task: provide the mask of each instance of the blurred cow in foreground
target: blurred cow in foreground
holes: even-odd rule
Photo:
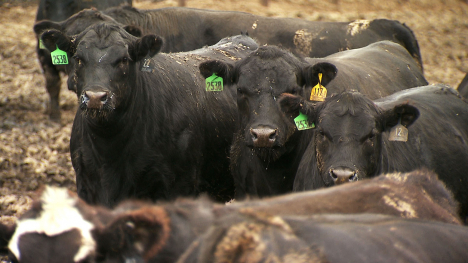
[[[208,236],[215,234],[217,239],[225,232],[222,228],[244,224],[247,228],[240,227],[241,232],[247,230],[251,217],[266,227],[279,227],[281,241],[281,231],[285,230],[300,246],[314,238],[313,232],[308,233],[307,227],[315,225],[320,228],[328,224],[323,220],[299,220],[299,224],[305,227],[301,232],[303,236],[297,236],[296,232],[281,228],[286,219],[279,218],[284,216],[308,216],[326,213],[353,214],[369,213],[390,215],[395,217],[370,216],[370,220],[361,220],[359,216],[349,215],[342,221],[330,222],[328,227],[336,229],[343,228],[343,239],[335,242],[342,242],[362,231],[364,239],[372,229],[386,233],[399,242],[403,240],[399,231],[392,234],[392,226],[400,230],[399,225],[403,225],[409,239],[422,238],[420,230],[428,231],[424,237],[431,241],[441,237],[441,233],[458,232],[440,243],[442,251],[457,250],[460,243],[453,242],[467,234],[463,227],[458,227],[460,221],[457,217],[457,204],[435,174],[425,170],[403,174],[389,174],[351,184],[321,190],[291,194],[268,199],[238,202],[228,205],[220,205],[203,198],[195,200],[182,199],[172,203],[151,204],[138,201],[126,201],[112,210],[102,207],[88,205],[73,193],[63,188],[46,187],[39,193],[30,210],[20,217],[15,227],[0,227],[0,246],[10,248],[10,257],[21,263],[106,262],[174,262],[186,251],[190,256],[195,247],[200,254],[199,246],[216,246],[216,243],[208,244],[204,234]],[[427,258],[429,247],[423,247],[416,252],[421,260]],[[350,232],[353,224],[367,230]],[[378,245],[382,255],[386,255],[383,241]],[[382,230],[378,230],[377,221],[388,225]],[[284,248],[296,246],[296,243],[287,243]],[[240,258],[247,252],[240,249]],[[254,218],[267,218],[265,222]],[[224,222],[234,222],[226,226]],[[358,244],[350,243],[350,248]],[[202,241],[193,242],[199,237]],[[231,257],[235,251],[228,252]],[[339,239],[341,233],[334,236]],[[325,243],[318,243],[319,248]],[[389,252],[394,249],[389,245]],[[210,228],[213,224],[216,231]],[[278,218],[272,221],[268,218]],[[265,240],[259,239],[260,244]]]

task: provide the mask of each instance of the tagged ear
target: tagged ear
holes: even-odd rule
[[[163,42],[162,38],[153,34],[149,34],[151,35],[146,35],[134,42],[129,51],[133,61],[135,61],[135,62],[139,61],[148,55],[151,57],[155,56],[160,51],[163,44]]]
[[[126,25],[128,26],[124,26],[124,29],[130,34],[136,37],[141,37],[142,35],[142,31],[140,27],[132,25]]]
[[[46,30],[41,36],[42,41],[44,45],[48,50],[52,52],[52,51],[56,50],[57,47],[61,50],[66,52],[72,55],[75,51],[75,47],[70,37],[66,36],[63,32],[60,31],[55,29],[50,29],[52,30]]]
[[[233,65],[217,60],[211,60],[202,63],[199,65],[199,69],[202,76],[205,78],[211,77],[213,73],[223,78],[223,84],[230,84],[236,82],[234,78],[234,72],[233,74],[234,69]]]
[[[408,127],[415,122],[419,115],[419,110],[415,107],[411,105],[406,104],[402,104],[394,107],[383,112],[382,115],[384,130],[389,129],[397,124],[400,119],[402,126]]]
[[[146,206],[140,209],[126,212],[120,215],[103,229],[98,231],[96,235],[99,253],[104,255],[114,253],[118,251],[125,254],[136,254],[147,262],[152,258],[156,256],[159,251],[165,246],[170,234],[170,219],[166,212],[162,207],[152,206]]]
[[[62,28],[61,24],[56,22],[47,20],[43,20],[36,23],[33,28],[36,35],[39,35],[46,30],[51,29],[62,30]]]
[[[319,83],[319,79],[318,74],[322,72],[322,78],[321,83],[323,86],[327,86],[329,82],[330,82],[336,77],[338,69],[332,64],[327,62],[321,62],[311,66],[305,68],[303,73],[305,78],[305,82],[307,86],[313,87]]]
[[[315,112],[315,108],[317,105],[317,103],[308,101],[303,98],[303,97],[295,95],[288,93],[283,93],[279,98],[278,102],[283,112],[290,113],[295,115],[299,115],[299,111],[306,115],[311,119],[314,120],[316,115]]]

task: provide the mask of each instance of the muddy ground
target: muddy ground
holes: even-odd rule
[[[75,190],[75,176],[71,164],[69,153],[69,138],[77,102],[76,95],[68,90],[63,82],[61,99],[62,119],[60,124],[49,121],[46,114],[48,97],[44,85],[44,81],[35,51],[36,41],[32,32],[37,4],[3,4],[0,8],[0,215],[0,222],[11,223],[28,208],[34,191],[42,184],[60,185]],[[407,24],[414,32],[420,44],[426,77],[430,83],[444,83],[456,87],[468,70],[468,6],[464,1],[456,0],[327,0],[271,0],[268,7],[261,6],[259,0],[252,1],[220,0],[187,0],[187,7],[243,11],[266,16],[279,17],[297,17],[309,20],[334,21],[348,21],[358,19],[388,18],[398,20]],[[141,8],[158,8],[177,5],[177,1],[172,0],[160,1],[150,1],[134,0],[134,6]]]

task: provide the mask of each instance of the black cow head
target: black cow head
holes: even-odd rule
[[[406,127],[410,126],[419,116],[419,109],[407,104],[402,104],[386,109],[378,107],[370,99],[355,91],[350,91],[327,98],[323,103],[315,104],[301,100],[295,96],[290,94],[282,96],[280,103],[288,108],[295,104],[303,112],[308,115],[309,119],[314,121],[316,127],[313,141],[311,141],[303,158],[307,158],[308,162],[300,164],[308,167],[301,167],[298,173],[309,178],[298,179],[313,184],[316,180],[321,181],[323,186],[355,181],[364,178],[374,176],[378,173],[382,152],[382,133],[387,132],[399,122]]]
[[[78,36],[70,37],[58,30],[49,30],[43,33],[41,37],[46,48],[50,50],[58,48],[66,52],[73,62],[70,66],[68,82],[69,89],[77,91],[81,111],[86,117],[99,120],[108,118],[113,111],[120,109],[124,110],[129,105],[135,92],[134,87],[140,62],[147,56],[152,57],[158,53],[162,45],[162,39],[154,35],[147,35],[141,38],[137,38],[128,33],[125,29],[115,24],[101,23],[89,27]]]
[[[135,26],[130,25],[124,26],[119,23],[111,17],[106,15],[94,8],[82,10],[63,21],[59,22],[55,22],[52,20],[43,20],[36,23],[33,28],[35,33],[39,36],[45,31],[51,29],[55,29],[59,30],[63,32],[69,36],[76,35],[84,31],[88,27],[101,22],[114,23],[123,26],[126,31],[133,35],[137,37],[141,37],[141,29]]]
[[[282,112],[277,102],[277,98],[284,92],[303,96],[305,86],[309,83],[318,83],[317,73],[326,68],[328,73],[321,82],[328,83],[336,73],[336,68],[327,63],[313,68],[308,68],[304,61],[295,57],[290,53],[273,46],[264,46],[259,48],[245,59],[239,61],[234,65],[219,61],[208,61],[200,64],[200,72],[205,78],[210,76],[214,73],[223,78],[224,84],[237,89],[237,100],[240,130],[242,134],[246,145],[253,148],[258,154],[278,158],[285,149],[285,144],[294,133],[296,129],[293,119],[299,114],[297,110]],[[328,70],[331,66],[334,70]]]

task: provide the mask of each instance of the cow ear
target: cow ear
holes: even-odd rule
[[[55,22],[47,20],[42,20],[44,21],[37,22],[34,26],[33,28],[36,35],[39,35],[46,30],[51,29],[62,30],[62,27],[60,23]]]
[[[57,48],[70,54],[73,54],[75,50],[75,46],[70,37],[66,36],[63,32],[60,31],[55,29],[50,29],[52,30],[46,30],[41,36],[42,41],[45,47],[51,52],[57,49]]]
[[[234,75],[234,66],[228,63],[222,62],[224,61],[214,60],[209,60],[211,61],[206,61],[202,63],[199,65],[199,69],[201,74],[204,78],[207,78],[215,74],[218,76],[223,78],[223,84],[231,84],[236,82]]]
[[[119,251],[128,255],[133,255],[138,258],[143,258],[146,262],[155,256],[166,244],[170,234],[170,219],[165,210],[161,207],[148,205],[140,209],[126,212],[118,216],[115,220],[111,222],[103,229],[98,230],[95,236],[97,241],[99,253],[103,255],[111,254]]]
[[[306,115],[307,115],[310,120],[315,120],[317,103],[308,101],[303,98],[303,97],[295,95],[288,93],[283,93],[279,98],[278,102],[283,112],[288,113],[295,116],[299,115],[299,112],[301,112]]]
[[[134,42],[129,51],[133,61],[137,62],[149,55],[151,57],[155,56],[160,51],[163,44],[163,40],[161,37],[151,34],[150,35],[146,35],[139,39]]]
[[[305,78],[305,82],[307,86],[313,87],[319,83],[319,78],[318,74],[322,72],[322,78],[321,83],[323,86],[327,86],[336,76],[338,71],[335,65],[332,64],[327,62],[321,62],[311,66],[309,66],[305,68],[303,74]]]
[[[142,35],[142,31],[140,27],[132,25],[128,25],[123,28],[130,34],[136,37],[141,37]]]
[[[399,121],[403,126],[408,127],[415,122],[419,115],[419,110],[415,107],[411,105],[405,104],[401,104],[387,110],[383,111],[382,115],[384,130],[389,129],[397,125]]]

